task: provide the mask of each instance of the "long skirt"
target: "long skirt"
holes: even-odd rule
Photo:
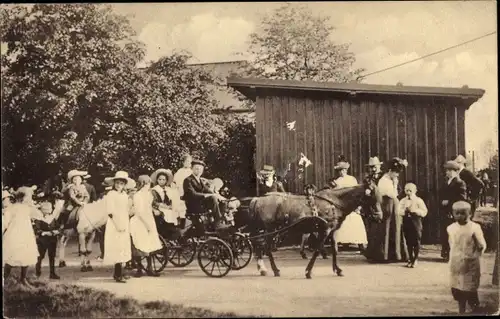
[[[367,236],[365,226],[363,220],[361,216],[355,212],[352,212],[346,217],[341,226],[334,234],[335,241],[338,243],[351,244],[367,244]]]
[[[391,262],[406,261],[408,258],[408,253],[406,245],[406,242],[402,233],[402,216],[396,215],[396,203],[391,199],[384,197],[384,200],[382,204],[383,215],[383,219],[381,222],[373,221],[368,222],[369,226],[367,230],[368,240],[368,244],[365,253],[365,257],[372,262]]]

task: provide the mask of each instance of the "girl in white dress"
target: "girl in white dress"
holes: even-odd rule
[[[357,244],[360,250],[363,251],[365,246],[367,243],[367,236],[365,226],[360,213],[361,206],[356,209],[356,210],[347,215],[341,226],[334,234],[335,243],[350,244]],[[339,172],[340,176],[335,180],[336,188],[337,189],[348,187],[353,187],[358,185],[356,178],[346,173],[350,166],[351,165],[347,162],[342,160],[334,168]]]
[[[32,198],[34,192],[34,188],[26,187],[20,187],[15,194],[16,202],[3,210],[4,217],[3,222],[3,251],[4,273],[4,278],[7,279],[10,275],[12,267],[21,267],[20,283],[28,287],[32,287],[26,278],[28,266],[35,265],[38,257],[38,252],[35,235],[31,221],[31,216],[35,216],[41,214],[34,205]]]
[[[182,157],[183,167],[178,170],[174,175],[173,180],[174,185],[173,186],[177,188],[180,198],[184,195],[183,183],[186,178],[192,174],[192,155],[187,154]],[[179,220],[179,224],[180,228],[185,228],[185,214],[184,216],[180,216]],[[182,210],[185,211],[186,209],[184,200],[181,200]]]
[[[450,258],[449,265],[450,267],[451,291],[454,298],[459,304],[459,314],[465,313],[467,302],[475,313],[479,305],[478,290],[480,283],[481,272],[480,265],[480,259],[486,248],[486,242],[480,225],[470,220],[471,206],[468,202],[460,201],[453,204],[452,209],[455,222],[446,228],[449,236],[450,252]]]
[[[162,248],[153,214],[152,207],[153,197],[150,190],[151,180],[148,175],[141,175],[138,179],[138,190],[134,195],[133,199],[134,215],[130,221],[131,234],[134,247],[141,252],[147,255],[146,259],[147,261],[147,275],[156,277],[160,275],[152,271],[152,262],[151,257],[149,254]],[[142,267],[138,267],[138,270],[134,277],[143,277]],[[137,258],[140,263],[140,256]]]
[[[114,264],[115,266],[113,278],[118,282],[124,283],[126,278],[123,274],[122,264],[131,260],[131,242],[129,222],[129,216],[130,206],[129,197],[125,188],[132,188],[129,186],[135,184],[135,181],[128,177],[128,173],[123,171],[117,171],[114,177],[110,178],[113,182],[113,188],[106,196],[106,207],[109,217],[106,224],[104,239],[104,258],[103,262],[106,264]]]

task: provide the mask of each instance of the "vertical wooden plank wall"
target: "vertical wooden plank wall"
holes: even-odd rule
[[[413,181],[419,187],[419,195],[423,197],[429,209],[428,217],[424,221],[424,243],[437,243],[439,239],[439,191],[444,180],[442,166],[445,161],[460,153],[465,154],[465,109],[458,105],[450,105],[442,99],[404,98],[395,97],[357,98],[347,97],[343,100],[323,97],[275,95],[257,98],[256,118],[257,138],[256,171],[260,170],[264,164],[273,165],[278,170],[282,170],[302,152],[312,161],[313,165],[305,171],[305,179],[292,181],[287,191],[296,193],[302,191],[304,183],[312,183],[319,187],[323,186],[334,173],[333,168],[340,155],[344,155],[351,165],[349,172],[360,182],[366,173],[366,164],[370,156],[378,156],[382,162],[386,162],[396,155],[409,161],[408,169],[401,176],[400,181],[402,188],[407,181]],[[285,127],[288,121],[296,121],[296,131],[290,131]]]

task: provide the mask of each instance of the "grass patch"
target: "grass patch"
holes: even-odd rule
[[[142,302],[129,298],[119,298],[112,293],[74,285],[58,284],[48,284],[42,281],[31,281],[34,288],[30,289],[18,284],[16,279],[8,279],[4,287],[4,316],[12,318],[49,318],[54,317],[103,318],[203,318],[226,318],[247,317],[249,316],[239,316],[233,313],[223,313],[195,307],[186,307],[182,305],[175,305],[164,301]]]

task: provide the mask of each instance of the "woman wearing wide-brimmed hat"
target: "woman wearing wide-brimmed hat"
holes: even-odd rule
[[[40,213],[34,205],[32,198],[35,188],[33,187],[20,187],[14,194],[16,202],[3,211],[4,216],[3,225],[3,235],[2,239],[3,249],[4,277],[6,280],[9,276],[13,267],[21,267],[20,283],[29,287],[31,286],[27,279],[27,272],[28,266],[36,265],[38,253],[35,235],[31,220],[31,216],[35,216]],[[8,194],[2,194],[2,198]]]
[[[276,179],[276,172],[273,166],[269,165],[264,165],[262,170],[258,173],[259,183],[259,196],[263,196],[268,193],[273,192],[285,192],[283,184]]]
[[[72,170],[68,172],[68,184],[65,191],[65,201],[64,210],[60,217],[61,223],[65,229],[75,227],[78,220],[78,213],[80,208],[84,205],[89,202],[90,196],[87,189],[83,183],[83,177],[88,174],[86,171]]]
[[[133,197],[134,216],[130,219],[130,227],[133,245],[136,252],[136,257],[139,263],[142,256],[146,256],[147,264],[147,275],[152,276],[158,276],[158,274],[152,271],[152,260],[150,254],[152,252],[162,248],[152,210],[153,197],[150,190],[151,184],[151,178],[147,175],[141,175],[138,179],[138,190]],[[138,271],[136,277],[142,277],[142,267],[138,267]]]
[[[156,224],[160,233],[166,238],[173,234],[168,232],[175,232],[175,230],[172,226],[178,225],[179,221],[184,219],[186,211],[184,206],[181,201],[180,195],[177,189],[173,184],[173,175],[171,170],[162,168],[155,171],[151,176],[151,180],[154,186],[151,190],[153,197],[152,206]]]
[[[122,263],[126,263],[132,259],[131,250],[131,242],[129,221],[130,207],[129,197],[125,189],[130,189],[136,182],[129,177],[128,173],[124,171],[117,171],[114,176],[110,178],[113,182],[113,188],[106,196],[106,206],[108,217],[104,239],[104,263],[109,264],[114,264],[115,268],[113,278],[118,282],[124,283],[126,278],[123,273]]]
[[[380,179],[377,186],[379,192],[383,199],[381,207],[382,212],[376,212],[376,217],[380,222],[371,222],[368,231],[368,246],[365,252],[367,259],[374,262],[390,262],[407,261],[409,256],[402,231],[402,217],[397,211],[399,208],[398,189],[399,177],[400,173],[408,164],[406,160],[395,157],[388,163],[388,170]]]
[[[356,210],[347,215],[341,226],[334,234],[335,242],[343,244],[353,244],[357,245],[362,252],[367,242],[367,236],[365,226],[362,218],[360,215],[360,209],[356,209]],[[339,177],[335,181],[336,189],[358,186],[358,183],[355,177],[348,174],[347,172],[351,165],[341,156],[338,162],[334,168],[338,173]]]

